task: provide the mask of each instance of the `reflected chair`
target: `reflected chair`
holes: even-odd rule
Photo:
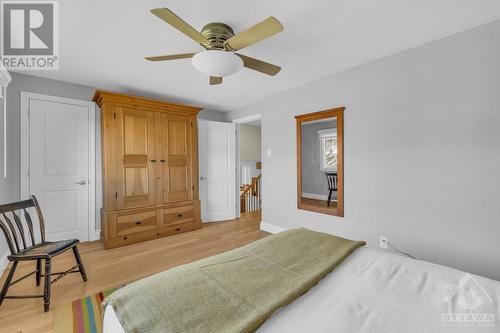
[[[0,228],[3,232],[9,249],[11,254],[6,258],[13,263],[8,275],[0,292],[0,307],[5,299],[15,299],[42,298],[44,302],[44,311],[47,312],[50,307],[51,285],[68,274],[73,273],[80,273],[83,281],[87,281],[86,273],[77,246],[79,240],[75,239],[52,242],[45,240],[45,228],[42,213],[39,205],[35,196],[32,196],[31,199],[8,204],[0,205]],[[32,275],[35,275],[36,285],[39,286],[43,276],[44,280],[44,289],[42,295],[29,295],[7,296],[9,287]],[[72,249],[77,264],[64,272],[51,273],[51,264],[53,258],[65,252],[70,249]],[[36,261],[36,270],[21,277],[12,282],[14,274],[20,261]],[[33,209],[37,212],[38,219],[40,242],[36,242],[34,223],[29,213]],[[42,259],[44,261],[45,271],[42,273]],[[56,276],[54,279],[50,278]]]
[[[325,174],[327,181],[329,193],[327,201],[327,205],[330,206],[331,199],[332,195],[333,192],[337,192],[337,172],[325,172]]]

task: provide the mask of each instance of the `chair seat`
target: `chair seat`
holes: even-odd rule
[[[50,258],[71,248],[80,242],[76,239],[69,239],[71,240],[66,240],[54,242],[43,242],[27,248],[13,255],[8,256],[8,260],[23,260],[42,259],[46,259]]]

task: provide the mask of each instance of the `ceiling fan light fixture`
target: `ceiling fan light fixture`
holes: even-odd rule
[[[242,59],[234,53],[220,50],[208,50],[200,52],[193,56],[192,61],[192,66],[200,72],[213,77],[224,77],[235,73],[242,69],[244,64]]]

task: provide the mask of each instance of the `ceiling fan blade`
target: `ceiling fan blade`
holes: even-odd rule
[[[196,54],[194,53],[185,53],[185,54],[165,55],[159,56],[145,57],[146,60],[153,61],[162,61],[173,60],[182,59],[191,58]]]
[[[209,45],[211,44],[209,40],[199,32],[167,8],[156,8],[151,10],[151,14],[152,13],[160,18],[166,22],[198,43],[205,45]]]
[[[281,69],[281,67],[262,61],[257,59],[240,54],[236,53],[243,61],[244,65],[244,67],[263,73],[268,75],[273,76],[279,73]]]
[[[223,78],[221,77],[214,77],[210,76],[210,85],[217,85],[222,84],[223,80]]]
[[[232,37],[224,42],[224,47],[231,51],[236,51],[263,40],[283,31],[284,29],[283,25],[274,17],[269,17],[263,21]]]

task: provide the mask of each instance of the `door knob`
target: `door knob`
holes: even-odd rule
[[[87,182],[83,180],[79,181],[81,182],[74,182],[74,184],[82,185],[82,186],[87,184]]]
[[[201,180],[205,180],[206,178],[201,176],[200,179]]]

